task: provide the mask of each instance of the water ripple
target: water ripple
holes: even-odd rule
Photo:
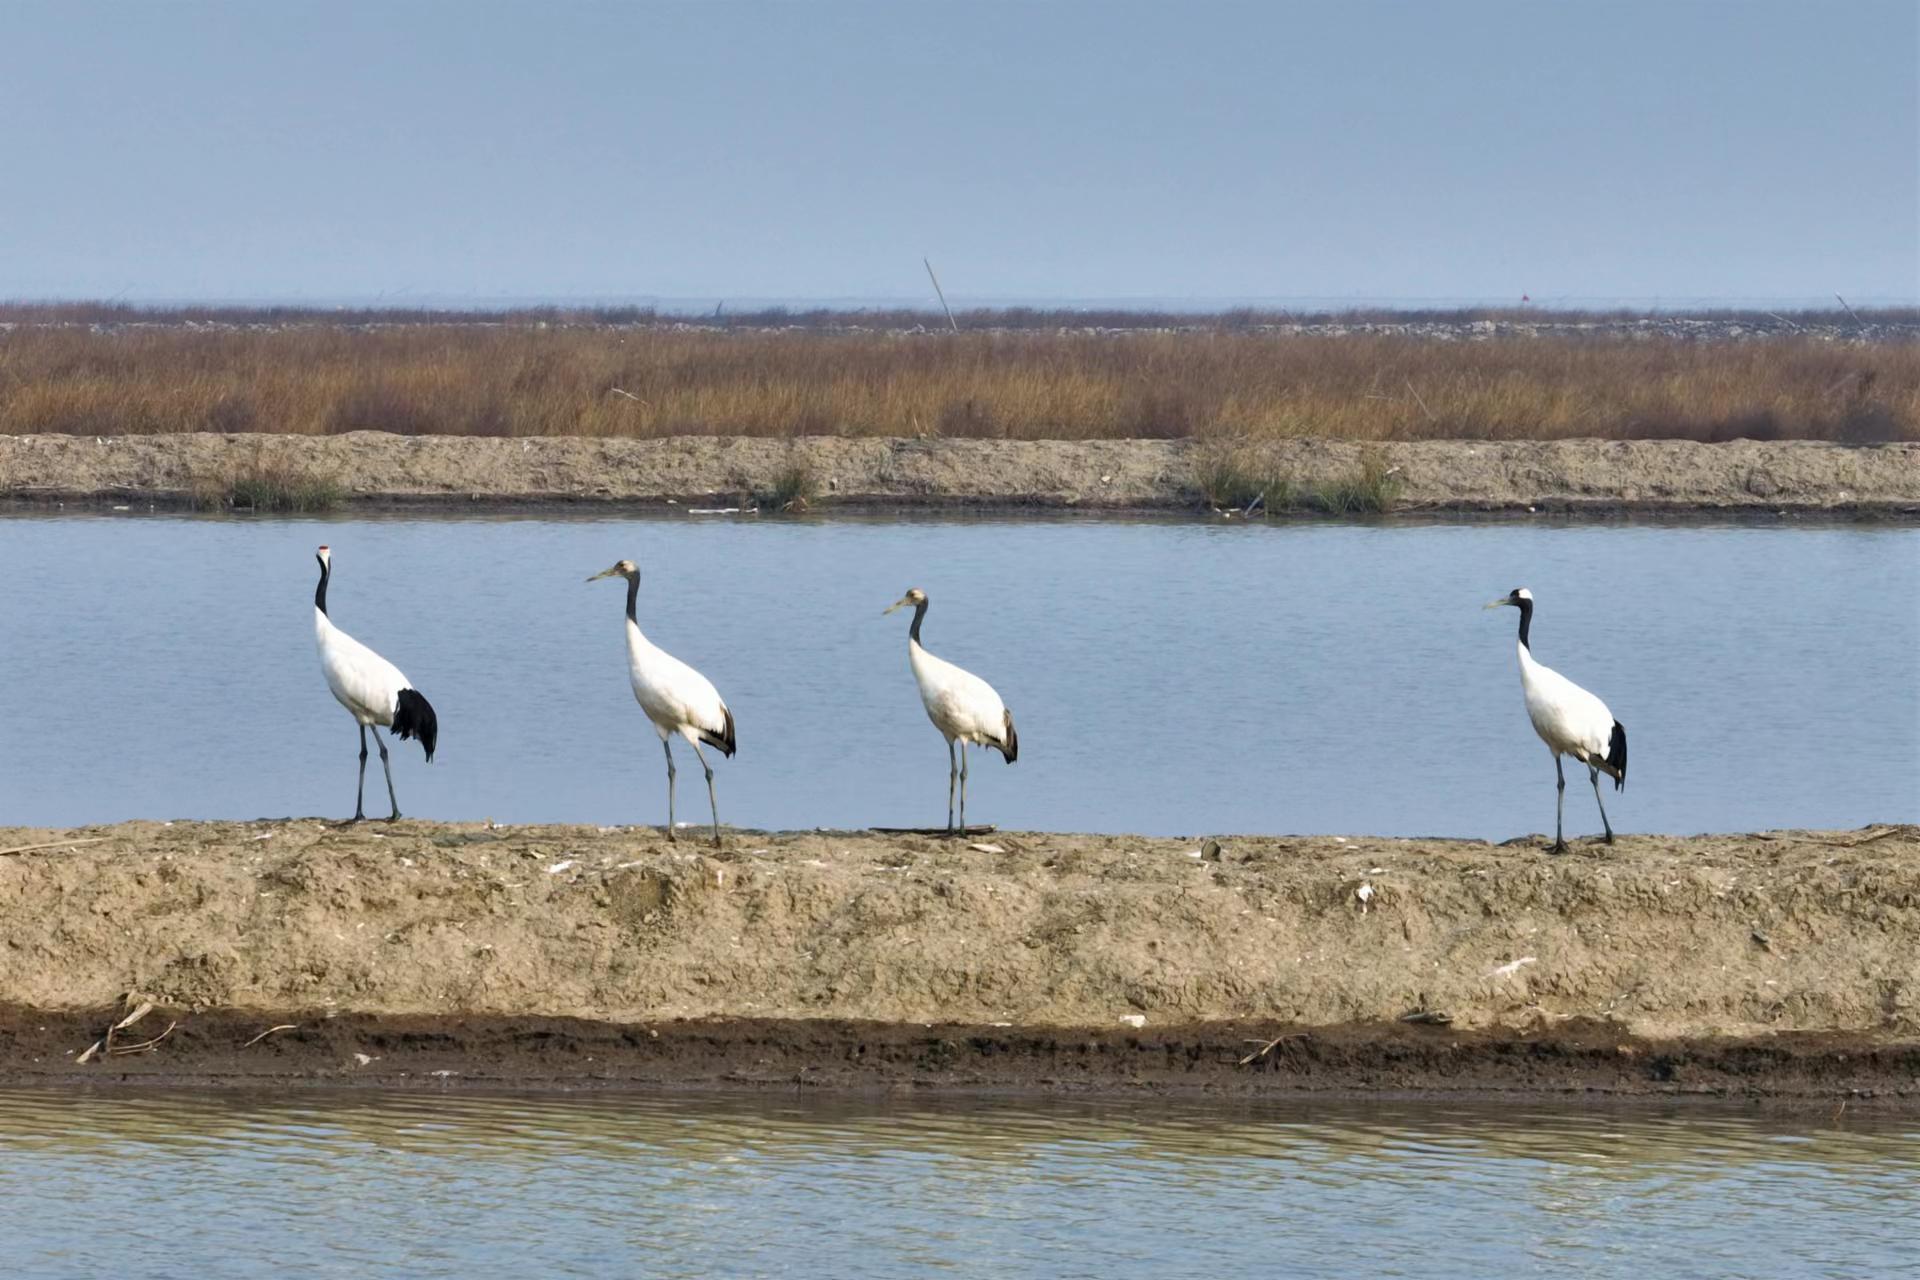
[[[1895,1275],[1920,1241],[1920,1135],[1911,1119],[1863,1117],[1840,1125],[1703,1110],[1561,1111],[1432,1105],[915,1102],[629,1094],[511,1096],[309,1092],[260,1094],[120,1089],[105,1091],[0,1090],[0,1217],[12,1272],[53,1278],[118,1273],[249,1276],[294,1260],[323,1274],[495,1275],[764,1274],[1049,1276],[1075,1273],[1480,1276],[1503,1270],[1622,1276],[1656,1265],[1683,1273]]]

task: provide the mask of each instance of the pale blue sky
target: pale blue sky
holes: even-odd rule
[[[1913,299],[1920,294],[1920,29],[1914,0],[1778,3],[972,4],[0,3],[0,297],[459,299],[621,297],[924,298],[923,251],[961,298],[1535,298]]]

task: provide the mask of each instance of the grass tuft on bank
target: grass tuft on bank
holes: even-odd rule
[[[347,495],[340,483],[309,467],[297,463],[257,457],[237,466],[196,477],[192,491],[195,505],[202,510],[260,514],[312,514],[336,509]]]

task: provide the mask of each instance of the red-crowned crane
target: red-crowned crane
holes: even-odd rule
[[[1532,594],[1527,588],[1515,588],[1509,595],[1489,602],[1485,608],[1511,606],[1519,609],[1518,656],[1526,708],[1532,725],[1553,756],[1557,778],[1556,837],[1551,853],[1564,853],[1567,849],[1562,832],[1565,779],[1560,757],[1567,755],[1588,766],[1608,845],[1614,842],[1598,786],[1598,776],[1604,772],[1615,781],[1616,790],[1623,789],[1627,765],[1626,731],[1600,698],[1535,660],[1530,650],[1529,633],[1534,604]]]
[[[1010,765],[1018,758],[1018,739],[1012,716],[998,693],[983,679],[926,651],[920,640],[921,626],[928,608],[928,596],[920,588],[913,588],[883,612],[883,616],[910,605],[915,609],[909,633],[909,660],[927,715],[948,743],[950,764],[947,831],[954,831],[954,790],[958,779],[960,830],[964,833],[967,771],[966,747],[968,743],[999,750]],[[960,743],[957,764],[955,758],[955,742]]]
[[[704,771],[712,809],[714,847],[721,845],[713,771],[701,750],[702,743],[715,747],[730,759],[736,751],[735,718],[708,678],[652,643],[642,632],[637,621],[637,598],[641,575],[635,562],[624,559],[586,581],[590,582],[618,575],[627,581],[626,628],[629,676],[634,696],[658,734],[666,755],[668,785],[667,837],[674,840],[674,787],[676,771],[669,740],[675,733],[689,741]]]
[[[375,726],[374,737],[386,777],[392,811],[388,822],[402,817],[393,785],[388,749],[376,726],[387,726],[402,740],[417,738],[431,763],[437,742],[437,718],[433,707],[397,667],[334,625],[326,609],[332,552],[324,544],[317,549],[320,575],[314,598],[316,639],[323,672],[331,693],[356,720],[360,732],[359,773],[354,821],[362,821],[368,726]]]

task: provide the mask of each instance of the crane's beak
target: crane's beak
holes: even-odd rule
[[[592,576],[585,581],[589,583],[609,577],[616,576],[619,572],[619,568],[617,565]]]
[[[1482,607],[1485,609],[1491,609],[1497,607],[1513,605],[1514,601],[1506,596],[1489,602]]]
[[[883,611],[883,616],[889,615],[894,612],[913,603],[910,598],[903,597]]]

